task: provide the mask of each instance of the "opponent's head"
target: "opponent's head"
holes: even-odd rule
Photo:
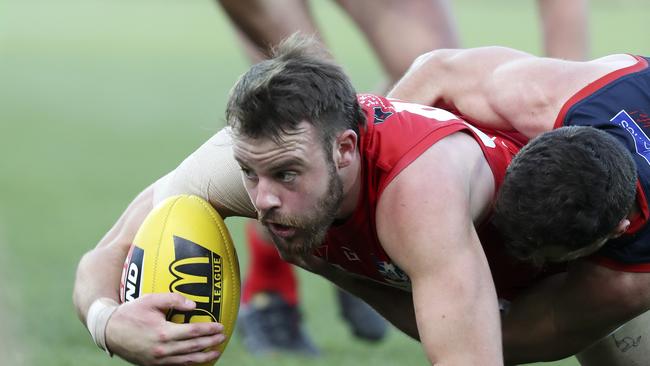
[[[637,176],[634,161],[622,144],[609,134],[591,127],[564,127],[543,134],[532,140],[515,156],[507,171],[505,179],[497,198],[495,213],[495,223],[506,239],[508,248],[517,257],[538,262],[549,261],[565,261],[588,255],[599,249],[607,240],[624,232],[629,225],[628,215],[634,202]]]
[[[321,243],[328,228],[334,220],[343,198],[343,184],[340,176],[341,170],[347,168],[356,152],[359,127],[364,125],[365,119],[349,79],[315,40],[295,35],[278,46],[272,58],[255,65],[241,77],[231,92],[226,111],[227,122],[233,129],[233,146],[235,157],[241,165],[247,190],[262,222],[267,226],[284,257],[296,252],[309,252]]]

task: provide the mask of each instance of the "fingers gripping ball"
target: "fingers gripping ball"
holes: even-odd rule
[[[223,352],[233,332],[238,311],[240,296],[240,280],[238,260],[230,235],[221,217],[210,204],[197,196],[180,195],[168,198],[151,211],[137,232],[124,266],[120,288],[120,294],[122,302],[130,301],[144,294],[171,292],[178,293],[195,302],[197,306],[194,310],[185,312],[172,310],[167,315],[168,320],[178,323],[206,322],[215,321],[224,325],[226,341],[217,347],[218,351]]]

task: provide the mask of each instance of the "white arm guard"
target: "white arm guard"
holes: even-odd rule
[[[192,194],[200,196],[207,200],[222,214],[250,217],[256,217],[256,212],[245,189],[239,166],[233,156],[230,128],[224,128],[212,137],[187,158],[173,171],[158,181],[154,190],[154,206],[169,196],[180,194]]]
[[[119,305],[115,300],[104,297],[96,300],[92,303],[88,311],[86,323],[93,340],[97,346],[108,353],[112,357],[113,355],[106,345],[106,327],[109,320],[112,315]]]

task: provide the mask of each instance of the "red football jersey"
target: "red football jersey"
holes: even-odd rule
[[[355,210],[351,217],[343,223],[331,227],[323,245],[315,251],[317,255],[349,272],[404,289],[410,289],[410,281],[407,275],[394,264],[383,249],[377,237],[375,214],[378,200],[386,186],[406,167],[431,146],[441,139],[451,134],[462,131],[473,137],[480,146],[493,173],[497,190],[503,180],[506,169],[512,158],[525,142],[521,135],[509,135],[481,130],[467,123],[452,113],[439,109],[385,98],[368,94],[360,94],[358,100],[367,116],[367,127],[360,132],[360,150],[362,162],[362,183],[361,194]],[[538,274],[533,268],[517,263],[504,254],[502,244],[487,221],[477,231],[487,254],[500,295],[507,298],[512,296],[514,289],[525,286],[529,279]],[[432,176],[430,181],[435,182],[436,177]],[[517,270],[517,277],[511,274]]]

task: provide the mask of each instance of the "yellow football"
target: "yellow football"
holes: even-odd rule
[[[240,278],[238,258],[229,233],[222,219],[214,208],[200,197],[189,195],[181,195],[168,198],[155,207],[146,218],[137,233],[124,265],[120,290],[121,302],[130,301],[144,294],[171,292],[178,293],[197,303],[196,309],[190,312],[170,311],[167,315],[168,320],[178,323],[204,322],[215,321],[224,325],[227,340],[215,349],[223,352],[233,332],[238,312],[240,297]]]

